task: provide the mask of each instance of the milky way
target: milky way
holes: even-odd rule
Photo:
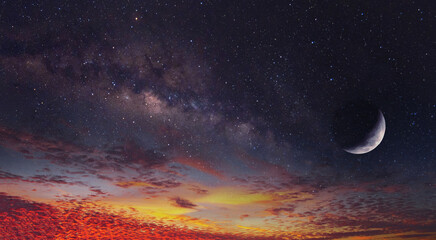
[[[255,2],[171,1],[102,1],[24,2],[2,1],[0,5],[0,218],[12,226],[0,224],[0,232],[10,240],[32,234],[74,238],[123,236],[127,239],[177,237],[190,240],[195,236],[207,239],[375,239],[389,238],[430,239],[436,237],[435,174],[436,88],[434,34],[435,16],[429,3],[403,2],[384,4],[373,1],[346,3],[299,1]],[[353,100],[365,100],[378,107],[386,119],[386,133],[382,143],[372,152],[362,155],[348,154],[336,143],[331,125],[336,111]],[[66,225],[63,230],[46,228],[36,231],[22,227],[37,224],[16,216],[33,215],[45,211],[47,226]],[[110,217],[112,224],[89,225]],[[85,220],[86,211],[94,211],[91,220]]]

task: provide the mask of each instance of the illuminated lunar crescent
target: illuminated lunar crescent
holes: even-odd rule
[[[344,150],[350,153],[355,154],[364,154],[369,152],[373,150],[381,143],[385,133],[386,128],[386,124],[385,119],[381,111],[379,111],[378,118],[378,120],[373,129],[369,132],[364,140],[354,146],[346,148],[344,148]]]

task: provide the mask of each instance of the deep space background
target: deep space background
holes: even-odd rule
[[[436,239],[436,4],[430,1],[131,1],[1,1],[0,7],[0,219],[11,221],[11,225],[0,223],[0,232],[11,239],[32,234],[84,238],[84,226],[92,226],[82,219],[83,228],[29,231],[30,219],[17,218],[19,211],[31,212],[41,206],[56,208],[57,214],[81,207],[79,214],[110,212],[132,224],[151,223],[161,227],[174,238],[189,239],[200,235],[205,239]],[[364,99],[380,109],[386,120],[386,131],[383,142],[374,150],[362,156],[346,153],[335,141],[331,126],[334,115],[346,102]],[[95,227],[91,232],[109,240],[109,229]],[[163,237],[150,230],[151,240]],[[59,216],[46,226],[59,224]],[[127,239],[147,239],[139,235]],[[138,230],[127,234],[144,234]],[[120,230],[120,236],[128,236]]]

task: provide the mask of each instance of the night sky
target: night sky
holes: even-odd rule
[[[436,7],[432,1],[131,1],[1,1],[0,7],[0,235],[10,239],[22,239],[26,236],[97,239],[88,234],[95,233],[104,239],[115,236],[110,227],[90,224],[83,216],[92,212],[96,222],[110,211],[116,221],[126,221],[132,230],[120,229],[117,239],[159,239],[165,236],[140,224],[153,224],[174,239],[357,239],[436,239]],[[334,117],[352,101],[366,101],[382,112],[386,121],[386,132],[380,145],[369,153],[356,155],[346,152],[335,140]],[[47,229],[34,230],[30,218],[19,218],[25,214],[41,214],[58,214],[48,220]],[[65,216],[76,208],[76,222]],[[61,229],[49,226],[67,226]]]

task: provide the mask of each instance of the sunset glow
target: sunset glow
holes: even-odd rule
[[[0,4],[0,240],[67,239],[112,240],[216,240],[436,240],[436,52],[435,43],[436,9],[427,1],[324,1],[302,0],[251,1],[127,0],[56,0],[2,0]]]

